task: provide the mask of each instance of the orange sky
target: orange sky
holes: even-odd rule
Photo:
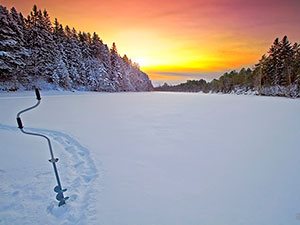
[[[66,0],[62,1],[56,0],[20,0],[14,1],[0,0],[1,4],[9,8],[14,6],[26,16],[35,3],[40,8],[46,8],[53,20],[56,16],[60,22],[65,25],[73,26],[78,30],[89,32],[97,32],[106,44],[110,45],[115,41],[120,54],[126,54],[141,65],[142,70],[148,73],[154,84],[158,84],[163,82],[176,83],[191,79],[198,79],[202,78],[211,79],[219,75],[225,71],[254,65],[267,50],[275,38],[287,35],[292,42],[300,41],[300,0],[294,0],[171,0],[109,0],[105,1],[95,0]]]

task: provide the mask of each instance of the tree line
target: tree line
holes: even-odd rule
[[[165,84],[159,87],[155,88],[155,90],[160,91],[202,92],[209,93],[207,92],[219,93],[217,92],[226,93],[236,93],[240,94],[247,93],[254,93],[260,95],[285,96],[290,97],[300,97],[300,45],[297,43],[291,44],[285,35],[282,39],[276,38],[270,48],[267,54],[263,55],[257,64],[252,68],[242,68],[239,72],[235,71],[227,72],[218,79],[215,79],[210,82],[205,81],[204,79],[198,80],[188,80],[187,82],[177,85],[171,85]]]
[[[145,91],[152,90],[152,85],[147,75],[141,71],[138,64],[133,62],[125,55],[121,57],[119,54],[115,42],[110,49],[95,32],[93,34],[82,32],[68,26],[63,26],[56,18],[53,25],[46,9],[42,11],[35,4],[30,13],[26,18],[13,7],[9,10],[0,4],[0,90],[15,90],[22,89],[27,90],[35,87],[39,87],[43,89],[55,89],[105,91]]]

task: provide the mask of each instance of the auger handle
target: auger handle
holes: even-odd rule
[[[35,88],[36,99],[39,100],[41,100],[41,98],[40,94],[39,89]]]
[[[18,117],[17,120],[18,127],[19,129],[23,129],[23,125],[20,117]]]

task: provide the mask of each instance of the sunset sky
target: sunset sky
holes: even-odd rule
[[[27,16],[34,3],[40,8],[48,10],[52,20],[56,17],[64,25],[68,25],[82,31],[98,33],[105,43],[111,46],[112,42],[116,42],[120,55],[126,54],[132,59],[140,64],[142,69],[149,75],[155,85],[165,82],[172,83],[178,83],[190,79],[196,79],[205,78],[209,80],[219,76],[225,71],[236,69],[246,66],[253,66],[268,49],[276,37],[287,35],[292,42],[300,42],[300,0],[156,0],[87,0],[83,1],[75,0],[35,0],[18,0],[14,1],[0,0],[1,4],[9,8],[13,6]]]

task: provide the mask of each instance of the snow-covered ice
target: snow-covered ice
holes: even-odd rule
[[[63,187],[68,189],[66,195],[70,197],[65,206],[58,208],[54,192],[55,180],[51,165],[48,161],[49,154],[46,142],[38,138],[24,135],[16,127],[15,117],[17,112],[35,103],[34,93],[28,92],[19,93],[0,93],[0,224],[92,224],[115,225],[263,225],[295,225],[300,223],[300,153],[299,149],[300,139],[300,100],[270,97],[244,96],[190,93],[120,93],[42,92],[42,102],[39,108],[25,114],[22,118],[26,129],[44,133],[52,139],[55,155],[59,158],[58,167]]]

